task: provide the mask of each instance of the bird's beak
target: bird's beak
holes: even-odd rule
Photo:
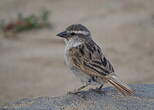
[[[65,30],[64,32],[61,32],[56,35],[57,36],[65,38],[69,35],[68,34]]]

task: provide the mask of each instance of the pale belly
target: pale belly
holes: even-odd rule
[[[97,77],[93,77],[83,72],[79,69],[74,66],[72,66],[74,65],[70,63],[69,58],[67,54],[65,54],[64,58],[65,56],[65,62],[67,66],[68,66],[71,71],[72,72],[73,72],[76,77],[83,83],[90,83],[91,85],[95,85],[102,84],[105,82],[101,80],[103,79],[101,79]]]

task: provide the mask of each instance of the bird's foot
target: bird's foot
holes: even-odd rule
[[[102,91],[103,83],[101,86],[94,89],[92,90],[98,93],[102,93],[101,94],[103,93],[104,95],[104,91]]]
[[[98,88],[94,89],[92,89],[93,91],[99,94],[104,94],[106,93],[102,90]]]
[[[76,89],[72,91],[68,91],[67,94],[75,94],[75,96],[78,92],[79,93],[81,92],[77,90],[79,89]]]
[[[85,84],[87,85],[84,85],[79,88],[72,91],[67,92],[67,94],[75,94],[80,93],[80,91],[87,87],[89,84]]]

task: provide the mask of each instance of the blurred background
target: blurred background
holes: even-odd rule
[[[154,66],[154,0],[0,0],[0,19],[5,19],[7,22],[14,21],[14,27],[18,24],[15,20],[20,12],[24,16],[28,16],[32,14],[39,14],[42,9],[47,9],[50,13],[48,19],[51,25],[50,28],[33,29],[28,31],[16,32],[9,31],[11,23],[3,27],[0,36],[0,101],[11,101],[26,97],[53,96],[59,96],[80,86],[81,84],[79,80],[74,77],[74,76],[65,65],[63,56],[64,50],[64,44],[63,39],[57,37],[56,34],[64,29],[71,24],[78,23],[85,25],[89,28],[95,41],[102,47],[105,54],[110,60],[112,62],[116,72],[121,78],[131,84],[142,83],[154,83],[154,74],[153,70]]]

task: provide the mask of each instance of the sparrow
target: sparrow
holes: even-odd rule
[[[103,52],[100,47],[96,44],[92,38],[90,31],[86,27],[81,24],[75,24],[68,26],[64,31],[57,34],[57,36],[64,38],[65,44],[66,44],[65,48],[64,57],[66,65],[68,66],[70,70],[74,73],[76,77],[80,79],[83,85],[74,92],[78,92],[80,91],[89,85],[96,84],[100,85],[101,86],[97,89],[101,90],[101,89],[105,83],[109,83],[114,86],[117,90],[124,95],[132,95],[134,91],[123,81],[119,79],[120,78],[116,75],[113,67],[109,60],[107,59],[103,53]]]

